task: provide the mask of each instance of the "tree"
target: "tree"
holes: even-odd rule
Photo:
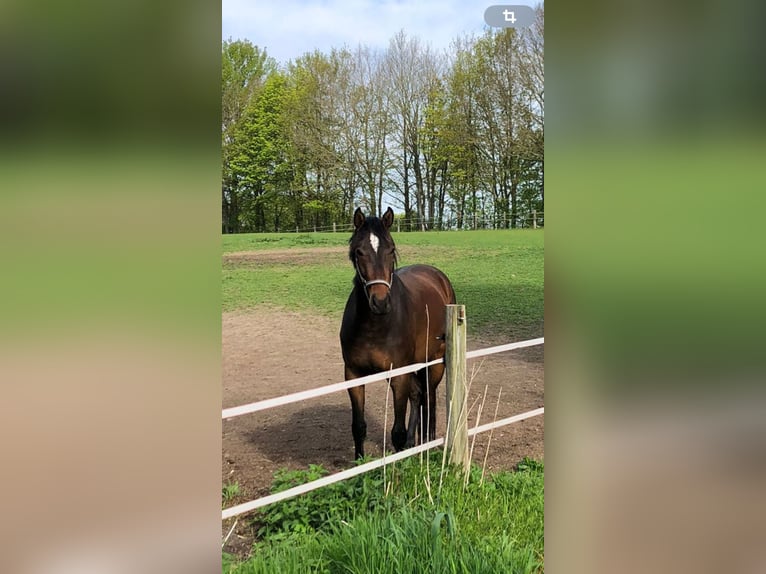
[[[325,228],[340,215],[338,206],[341,199],[341,187],[344,178],[341,142],[341,130],[342,122],[340,117],[341,101],[344,97],[342,86],[347,82],[349,57],[346,51],[333,50],[328,56],[317,51],[305,54],[290,65],[288,71],[292,89],[286,112],[289,137],[293,145],[298,169],[294,184],[303,204],[300,210],[308,219],[302,221],[296,215],[296,223]]]
[[[437,228],[441,229],[444,213],[446,188],[448,184],[448,175],[449,155],[446,136],[449,129],[449,120],[447,102],[447,95],[442,79],[436,79],[430,89],[428,95],[423,126],[420,137],[422,143],[421,147],[425,166],[425,179],[428,214],[427,215],[429,229]]]
[[[476,63],[475,52],[475,40],[471,38],[456,39],[453,45],[454,54],[447,81],[448,103],[446,124],[443,133],[444,143],[443,147],[448,163],[448,176],[450,184],[448,191],[454,213],[456,228],[461,229],[469,224],[475,226],[479,193],[481,136],[478,127],[477,93],[482,81],[479,68]]]
[[[236,131],[245,109],[260,90],[266,77],[276,69],[276,61],[267,55],[265,51],[245,40],[229,41],[222,42],[222,220],[222,230],[228,233],[240,231],[240,191],[231,168],[232,151]]]
[[[417,38],[411,38],[401,31],[392,38],[385,56],[384,67],[387,82],[386,86],[395,130],[392,143],[389,147],[395,156],[398,167],[398,178],[401,182],[402,201],[406,218],[411,224],[413,201],[418,222],[417,228],[425,228],[425,196],[423,162],[421,155],[420,138],[430,88],[436,80],[439,69],[434,53],[428,47],[423,47]]]
[[[381,54],[366,47],[359,46],[353,55],[350,82],[348,90],[345,140],[352,164],[356,186],[360,190],[359,200],[370,213],[381,215],[384,189],[389,187],[387,175],[391,169],[392,164],[387,141],[392,130],[391,117]]]
[[[275,219],[283,206],[285,195],[289,193],[294,178],[295,160],[291,143],[287,136],[285,121],[285,106],[288,96],[287,79],[279,72],[273,72],[265,81],[262,89],[245,110],[233,138],[230,167],[240,195],[242,220],[247,230],[262,231],[274,226]]]

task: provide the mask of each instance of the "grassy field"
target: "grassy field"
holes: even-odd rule
[[[223,572],[227,574],[350,572],[360,574],[447,573],[484,574],[507,573],[530,574],[544,571],[544,465],[533,461],[523,460],[516,472],[503,472],[482,478],[480,468],[474,464],[467,483],[452,469],[441,467],[441,452],[431,452],[429,469],[416,457],[388,466],[385,480],[381,469],[266,508],[258,517],[262,537],[249,560],[238,564],[224,554]],[[277,475],[272,491],[279,491],[318,477],[325,472],[319,466],[305,471],[282,472]]]
[[[393,234],[399,253],[400,264],[425,263],[441,268],[452,281],[459,303],[466,305],[470,332],[495,339],[517,339],[542,335],[543,326],[544,230],[483,230],[460,232],[418,232]],[[340,319],[351,285],[353,269],[344,251],[349,234],[338,233],[223,235],[223,255],[246,251],[266,252],[272,250],[305,254],[300,257],[270,257],[263,259],[224,258],[222,297],[224,311],[231,311],[265,304],[320,313]]]

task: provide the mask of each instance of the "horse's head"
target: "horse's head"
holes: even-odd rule
[[[354,225],[355,229],[350,241],[349,257],[354,264],[357,274],[357,279],[363,288],[372,312],[378,314],[386,314],[390,309],[390,295],[393,278],[393,274],[397,261],[395,245],[389,231],[392,224],[394,215],[392,210],[389,206],[382,218],[372,217],[366,217],[359,207],[354,214]]]

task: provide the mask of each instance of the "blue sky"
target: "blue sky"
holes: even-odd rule
[[[483,14],[487,7],[504,2],[464,0],[222,0],[222,39],[246,39],[261,47],[265,47],[268,54],[283,63],[315,49],[326,52],[331,48],[346,45],[354,49],[359,43],[374,47],[385,48],[390,38],[403,28],[408,35],[417,36],[437,50],[446,49],[454,37],[467,33],[481,33],[484,28]],[[532,0],[517,0],[514,4],[535,5]]]

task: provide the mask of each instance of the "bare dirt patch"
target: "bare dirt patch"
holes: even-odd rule
[[[337,263],[344,260],[348,252],[348,246],[327,246],[323,247],[258,250],[232,252],[223,254],[222,259],[224,266],[236,267],[280,264],[293,264],[298,265],[327,263]],[[408,246],[406,254],[409,261],[424,261],[437,256],[448,257],[454,250],[448,247],[434,246]]]
[[[222,328],[223,356],[223,408],[230,407],[343,381],[343,365],[338,334],[341,320],[270,308],[259,308],[255,310],[224,313]],[[321,464],[332,473],[352,466],[354,452],[351,431],[351,411],[348,395],[343,392],[223,421],[222,456],[222,481],[240,484],[241,494],[234,503],[250,500],[268,493],[274,471],[280,468],[301,469],[311,464]],[[468,405],[474,405],[468,422],[475,425],[477,406],[486,389],[487,397],[480,423],[492,421],[499,393],[498,419],[544,406],[543,348],[534,347],[469,361],[469,373],[474,370]],[[544,419],[540,416],[495,430],[492,436],[487,463],[488,470],[510,469],[525,456],[543,458]],[[375,457],[382,455],[387,384],[381,381],[367,386],[366,415],[368,430],[366,453]],[[241,519],[223,550],[242,556],[249,552],[253,537],[247,519]],[[445,390],[441,383],[437,400],[437,436],[444,436]],[[490,433],[483,433],[476,438],[473,461],[480,463],[484,460]],[[468,350],[509,342],[484,339],[468,339]],[[386,444],[389,449],[393,410],[389,397]],[[225,535],[233,524],[231,520],[223,525]]]
[[[309,249],[294,248],[286,249],[271,249],[267,251],[246,251],[226,253],[222,257],[223,264],[233,265],[250,264],[279,264],[283,263],[296,264],[314,264],[325,261],[338,261],[337,256],[348,252],[348,246],[331,246],[329,247],[313,247]]]

